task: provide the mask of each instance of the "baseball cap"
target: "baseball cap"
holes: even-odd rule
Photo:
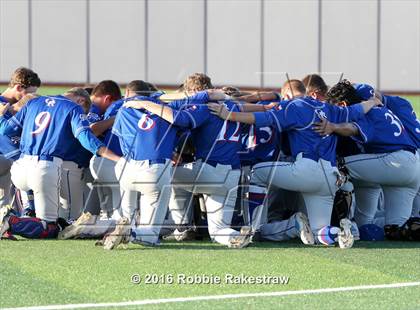
[[[364,100],[367,100],[371,98],[375,95],[374,88],[371,86],[367,84],[353,84],[354,88],[355,88],[358,95],[360,97]]]

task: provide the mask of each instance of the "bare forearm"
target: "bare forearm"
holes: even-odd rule
[[[267,106],[266,106],[259,104],[254,104],[246,103],[241,105],[241,110],[244,112],[263,112],[267,111]]]
[[[249,124],[255,124],[255,118],[253,113],[241,112],[231,112],[229,115],[228,120],[238,122]]]
[[[188,96],[185,93],[177,92],[175,93],[164,94],[159,97],[159,101],[160,100],[164,102],[168,102],[185,98]]]
[[[359,131],[357,127],[352,123],[345,123],[335,124],[331,123],[332,129],[335,134],[342,136],[355,136],[359,134]]]
[[[377,106],[381,106],[382,104],[380,100],[376,98],[365,101],[360,104],[362,105],[364,114],[368,113],[373,107]]]
[[[108,129],[112,127],[115,119],[115,117],[111,117],[110,119],[104,120],[91,124],[90,127],[95,136],[99,136]]]
[[[100,157],[106,158],[112,161],[117,162],[121,157],[112,152],[112,151],[105,147],[100,147],[97,152],[97,155],[102,156]]]
[[[276,100],[277,98],[277,96],[275,92],[258,92],[238,98],[238,100],[240,100],[248,102],[254,102],[270,100]]]
[[[173,110],[169,107],[149,101],[143,101],[143,108],[150,112],[159,116],[164,119],[170,123],[173,123],[174,119],[173,114]]]

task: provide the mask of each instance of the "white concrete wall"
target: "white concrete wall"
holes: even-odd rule
[[[420,91],[420,1],[405,0],[392,1],[388,0],[382,2],[381,27],[382,36],[380,42],[381,64],[380,76],[381,84],[382,89],[415,90]]]
[[[99,1],[95,0],[89,2],[90,8],[90,42],[89,46],[90,52],[90,76],[91,82],[97,82],[106,79],[112,79],[118,82],[128,82],[134,79],[145,79],[145,5],[144,0],[137,1],[129,0],[115,0]]]
[[[310,0],[299,1],[290,0],[286,1],[266,1],[264,4],[264,77],[264,86],[273,87],[280,87],[283,82],[287,80],[286,73],[288,73],[290,79],[297,78],[302,78],[309,72],[316,72],[318,69],[318,2]]]
[[[208,72],[214,83],[218,84],[235,85],[259,85],[261,68],[260,63],[260,0],[227,0],[223,1],[217,0],[208,0],[208,44],[207,48],[208,58]]]
[[[198,0],[193,1],[189,0],[174,1],[172,0],[160,0],[158,1],[149,1],[148,49],[148,78],[151,82],[167,84],[181,84],[185,76],[193,72],[204,72],[204,0]]]
[[[43,81],[49,81],[64,82],[68,81],[85,82],[87,72],[86,59],[86,18],[85,1],[81,0],[51,1],[52,0],[36,0],[32,2],[32,68],[38,73]]]
[[[16,67],[29,65],[28,40],[28,1],[26,0],[19,1],[7,0],[0,0],[0,81],[7,81]],[[16,22],[16,16],[20,16],[21,18],[17,24]]]
[[[37,71],[44,82],[92,83],[105,79],[112,79],[124,83],[134,79],[145,79],[154,83],[178,85],[189,74],[195,72],[208,72],[215,84],[225,85],[279,87],[285,81],[287,72],[290,78],[302,78],[306,73],[321,72],[329,84],[335,83],[341,76],[356,81],[368,82],[385,90],[408,91],[420,91],[420,2],[411,0],[340,0],[99,0],[0,0],[0,81],[6,82],[15,68],[19,66],[30,66]]]

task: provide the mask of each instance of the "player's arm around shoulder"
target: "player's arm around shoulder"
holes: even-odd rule
[[[169,122],[169,123],[173,123],[174,121],[173,111],[171,107],[162,103],[156,102],[158,101],[144,100],[131,100],[124,103],[123,108],[127,108],[142,109],[149,111],[151,113],[155,114]]]

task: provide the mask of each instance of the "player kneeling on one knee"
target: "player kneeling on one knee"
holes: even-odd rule
[[[257,104],[247,108],[250,113],[244,112],[229,112],[222,104],[209,104],[210,109],[216,114],[223,119],[242,122],[248,124],[254,124],[258,127],[265,126],[275,126],[279,131],[288,133],[292,155],[295,162],[269,162],[256,164],[251,175],[251,184],[265,188],[274,187],[301,192],[304,199],[312,232],[316,233],[325,226],[329,226],[333,204],[334,195],[338,188],[336,183],[339,175],[336,163],[335,145],[337,137],[333,135],[326,137],[322,137],[313,132],[312,127],[314,122],[323,119],[338,120],[356,120],[360,118],[379,102],[371,100],[349,108],[342,108],[326,104],[305,96],[306,90],[302,82],[297,80],[292,80],[285,83],[282,88],[282,98],[287,99],[278,106],[267,111],[265,106]],[[345,248],[353,245],[353,238],[347,224],[344,220],[341,230],[341,243]]]
[[[92,152],[116,161],[120,158],[106,148],[93,134],[88,125],[80,104],[90,100],[89,96],[83,89],[78,88],[67,91],[63,96],[44,96],[33,99],[13,117],[8,120],[3,119],[4,109],[0,109],[0,134],[6,135],[21,134],[21,147],[22,155],[13,165],[11,170],[12,180],[16,187],[23,191],[34,190],[35,210],[38,218],[20,218],[11,214],[10,208],[5,207],[1,210],[0,221],[0,235],[9,230],[15,234],[30,238],[51,238],[56,237],[59,230],[57,225],[59,202],[59,188],[62,159],[69,150],[73,139],[78,139],[82,146]]]
[[[104,238],[103,243],[105,249],[112,249],[122,243],[130,242],[156,246],[159,242],[159,234],[166,215],[170,196],[171,159],[176,140],[176,128],[155,114],[149,113],[147,111],[123,106],[115,119],[112,131],[119,139],[122,151],[124,157],[116,163],[115,172],[120,183],[122,200],[121,202],[122,216],[113,232]],[[140,200],[140,223],[136,225],[133,218]],[[138,100],[155,100],[148,97],[137,97]]]
[[[231,223],[236,197],[238,183],[240,174],[238,153],[239,149],[239,124],[234,122],[226,122],[211,114],[206,104],[211,99],[222,100],[226,97],[224,93],[215,91],[206,91],[198,92],[196,88],[188,90],[194,95],[185,99],[174,101],[167,105],[149,100],[130,102],[133,107],[145,109],[161,117],[173,125],[191,130],[193,144],[196,150],[196,162],[192,164],[177,166],[173,175],[172,190],[173,195],[170,203],[171,213],[177,211],[185,214],[184,203],[191,193],[199,193],[205,195],[208,227],[210,237],[214,241],[232,248],[241,248],[247,246],[250,241],[250,232],[248,227],[242,227],[240,232],[231,228]],[[210,83],[209,78],[199,73],[188,78],[185,85],[190,85],[189,80],[195,79],[201,89],[205,89]],[[231,107],[236,106],[231,102],[226,101],[225,104]],[[182,214],[175,219],[183,219]],[[201,83],[208,80],[208,83]]]
[[[399,118],[387,107],[376,107],[363,117],[352,123],[333,124],[325,121],[317,127],[321,134],[330,134],[334,133],[344,136],[349,136],[364,148],[359,154],[345,157],[345,165],[355,186],[356,205],[355,220],[360,227],[366,225],[372,224],[377,210],[379,193],[382,188],[384,195],[385,223],[384,229],[386,238],[394,240],[401,240],[410,239],[405,235],[409,234],[406,227],[413,228],[412,222],[408,222],[412,213],[413,203],[419,188],[419,177],[420,173],[419,156],[416,152],[417,146]],[[331,88],[327,95],[331,103],[339,105],[352,105],[362,100],[354,87],[347,81],[343,81]]]

